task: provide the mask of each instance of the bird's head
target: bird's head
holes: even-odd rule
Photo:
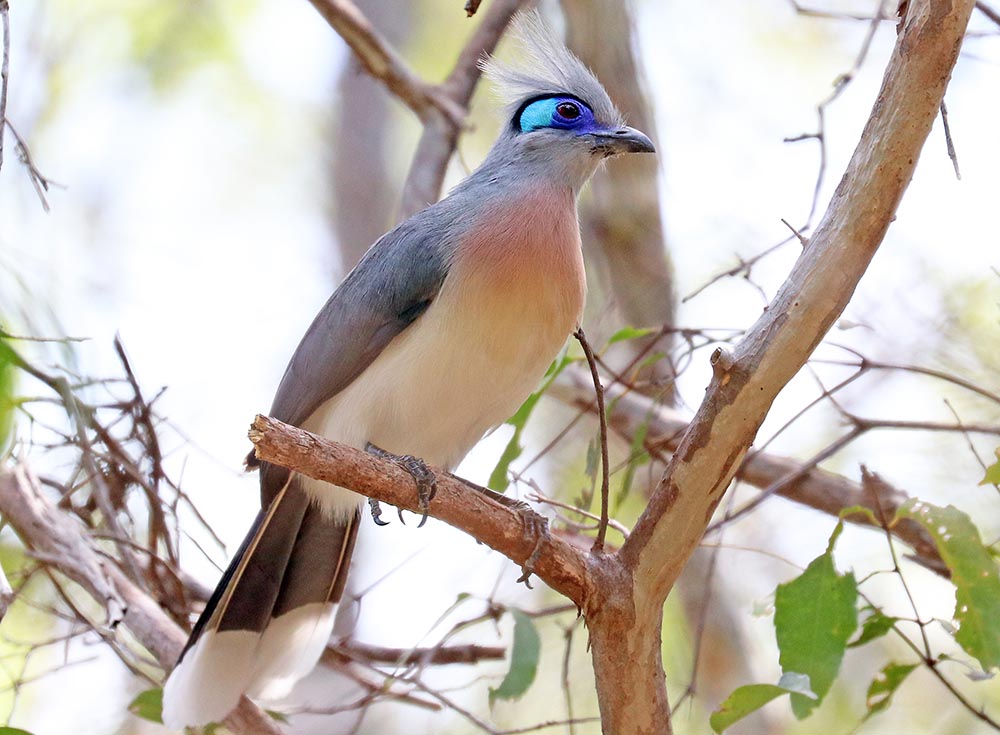
[[[634,128],[628,127],[604,88],[589,69],[544,27],[537,12],[521,13],[513,22],[511,34],[520,47],[520,54],[512,64],[489,59],[483,67],[506,105],[509,118],[493,152],[532,170],[563,177],[578,190],[594,171],[601,160],[621,153],[654,152],[654,146],[648,136]]]

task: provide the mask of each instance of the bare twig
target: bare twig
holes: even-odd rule
[[[0,23],[2,23],[2,60],[0,60],[0,170],[3,164],[4,139],[9,72],[10,37],[9,6],[8,0],[0,0]]]
[[[158,604],[128,578],[115,564],[109,563],[69,516],[59,511],[44,495],[25,467],[19,465],[12,473],[0,470],[0,511],[36,557],[41,557],[84,589],[105,611],[104,626],[113,633],[122,623],[142,645],[155,656],[164,670],[172,666],[183,646],[187,635],[163,611]],[[237,709],[227,718],[226,723],[234,732],[258,733],[280,735],[275,722],[244,697]]]
[[[593,382],[599,419],[602,469],[601,496],[601,514],[596,537],[592,549],[593,553],[599,553],[603,552],[609,516],[610,477],[607,432],[607,423],[604,398],[604,392],[593,351],[586,337],[582,327],[578,327],[574,335],[581,345],[587,360]]]
[[[947,152],[949,157],[952,162],[957,179],[961,181],[961,175],[956,151],[951,133],[946,103],[943,99],[940,106],[941,117],[945,136]]]
[[[506,654],[506,649],[501,646],[484,646],[475,644],[444,646],[435,646],[419,648],[393,648],[364,643],[354,640],[346,639],[333,642],[330,647],[335,651],[353,659],[362,659],[373,664],[409,665],[416,664],[427,665],[474,664],[486,660],[502,660]]]
[[[15,138],[16,145],[15,149],[20,161],[26,168],[31,182],[42,205],[44,211],[48,212],[50,208],[46,195],[52,185],[56,185],[54,181],[43,175],[35,163],[25,141],[12,124],[9,119],[5,119],[6,127]]]
[[[1000,26],[1000,13],[982,0],[976,2],[975,7],[986,17],[999,26]]]
[[[756,451],[748,456],[736,472],[736,477],[749,485],[763,489],[765,494],[774,494],[836,517],[846,508],[860,506],[876,509],[861,484],[817,467],[817,461],[804,462],[762,451]],[[689,425],[688,417],[671,407],[656,405],[650,398],[613,386],[607,386],[608,397],[614,407],[608,418],[611,428],[620,433],[629,441],[644,423],[649,426],[645,448],[664,465],[670,460],[662,453],[676,451]],[[918,562],[937,573],[947,576],[948,572],[938,553],[934,541],[920,525],[907,519],[900,519],[892,529],[894,535],[912,548]],[[594,411],[589,379],[580,371],[566,371],[549,390],[548,395],[570,405]],[[891,493],[884,492],[879,499],[882,509],[891,514],[910,498],[904,491],[896,489]],[[861,525],[871,526],[871,520],[864,515],[853,515],[845,520]],[[731,516],[746,514],[745,506]]]

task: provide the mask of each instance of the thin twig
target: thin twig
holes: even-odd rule
[[[592,553],[601,553],[604,547],[606,532],[609,521],[609,499],[610,489],[607,420],[604,399],[604,391],[600,378],[594,354],[582,328],[578,327],[573,336],[579,341],[587,359],[594,385],[600,428],[600,438],[602,465],[601,514],[596,538],[592,549]]]
[[[16,145],[15,149],[20,161],[26,168],[30,179],[45,212],[50,212],[50,207],[46,195],[52,185],[60,186],[43,174],[36,165],[25,141],[8,119],[4,119],[6,128],[10,130],[15,139]]]
[[[9,70],[10,38],[9,15],[9,5],[8,0],[0,0],[0,22],[2,22],[2,61],[0,61],[0,170],[3,164],[4,139]]]
[[[947,152],[949,157],[952,162],[957,179],[961,181],[961,175],[956,151],[951,133],[946,103],[943,99],[940,106],[940,112],[944,130]]]
[[[1000,27],[1000,13],[981,0],[980,0],[975,3],[976,9]]]

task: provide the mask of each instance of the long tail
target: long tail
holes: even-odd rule
[[[359,523],[359,511],[348,517],[332,516],[310,501],[294,475],[266,510],[262,510],[210,599],[163,689],[163,722],[176,729],[222,720],[237,704],[242,694],[265,700],[279,699],[315,666],[331,634],[337,605],[342,595]]]

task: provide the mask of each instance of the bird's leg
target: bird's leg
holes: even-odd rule
[[[449,472],[450,477],[483,494],[498,503],[513,510],[518,513],[530,538],[534,539],[534,546],[532,552],[521,566],[522,576],[516,581],[525,583],[528,588],[532,588],[529,579],[540,556],[543,543],[550,538],[548,523],[546,518],[533,510],[529,504],[523,501],[511,498],[489,488],[482,486]]]
[[[437,489],[435,476],[432,470],[420,459],[411,455],[396,455],[368,442],[365,447],[365,451],[379,458],[389,460],[395,463],[408,473],[415,481],[419,506],[422,512],[422,516],[417,528],[423,526],[427,519],[429,503],[433,499]],[[369,499],[369,503],[372,510],[373,519],[380,525],[385,525],[385,522],[379,523],[379,518],[381,511],[377,500]]]

